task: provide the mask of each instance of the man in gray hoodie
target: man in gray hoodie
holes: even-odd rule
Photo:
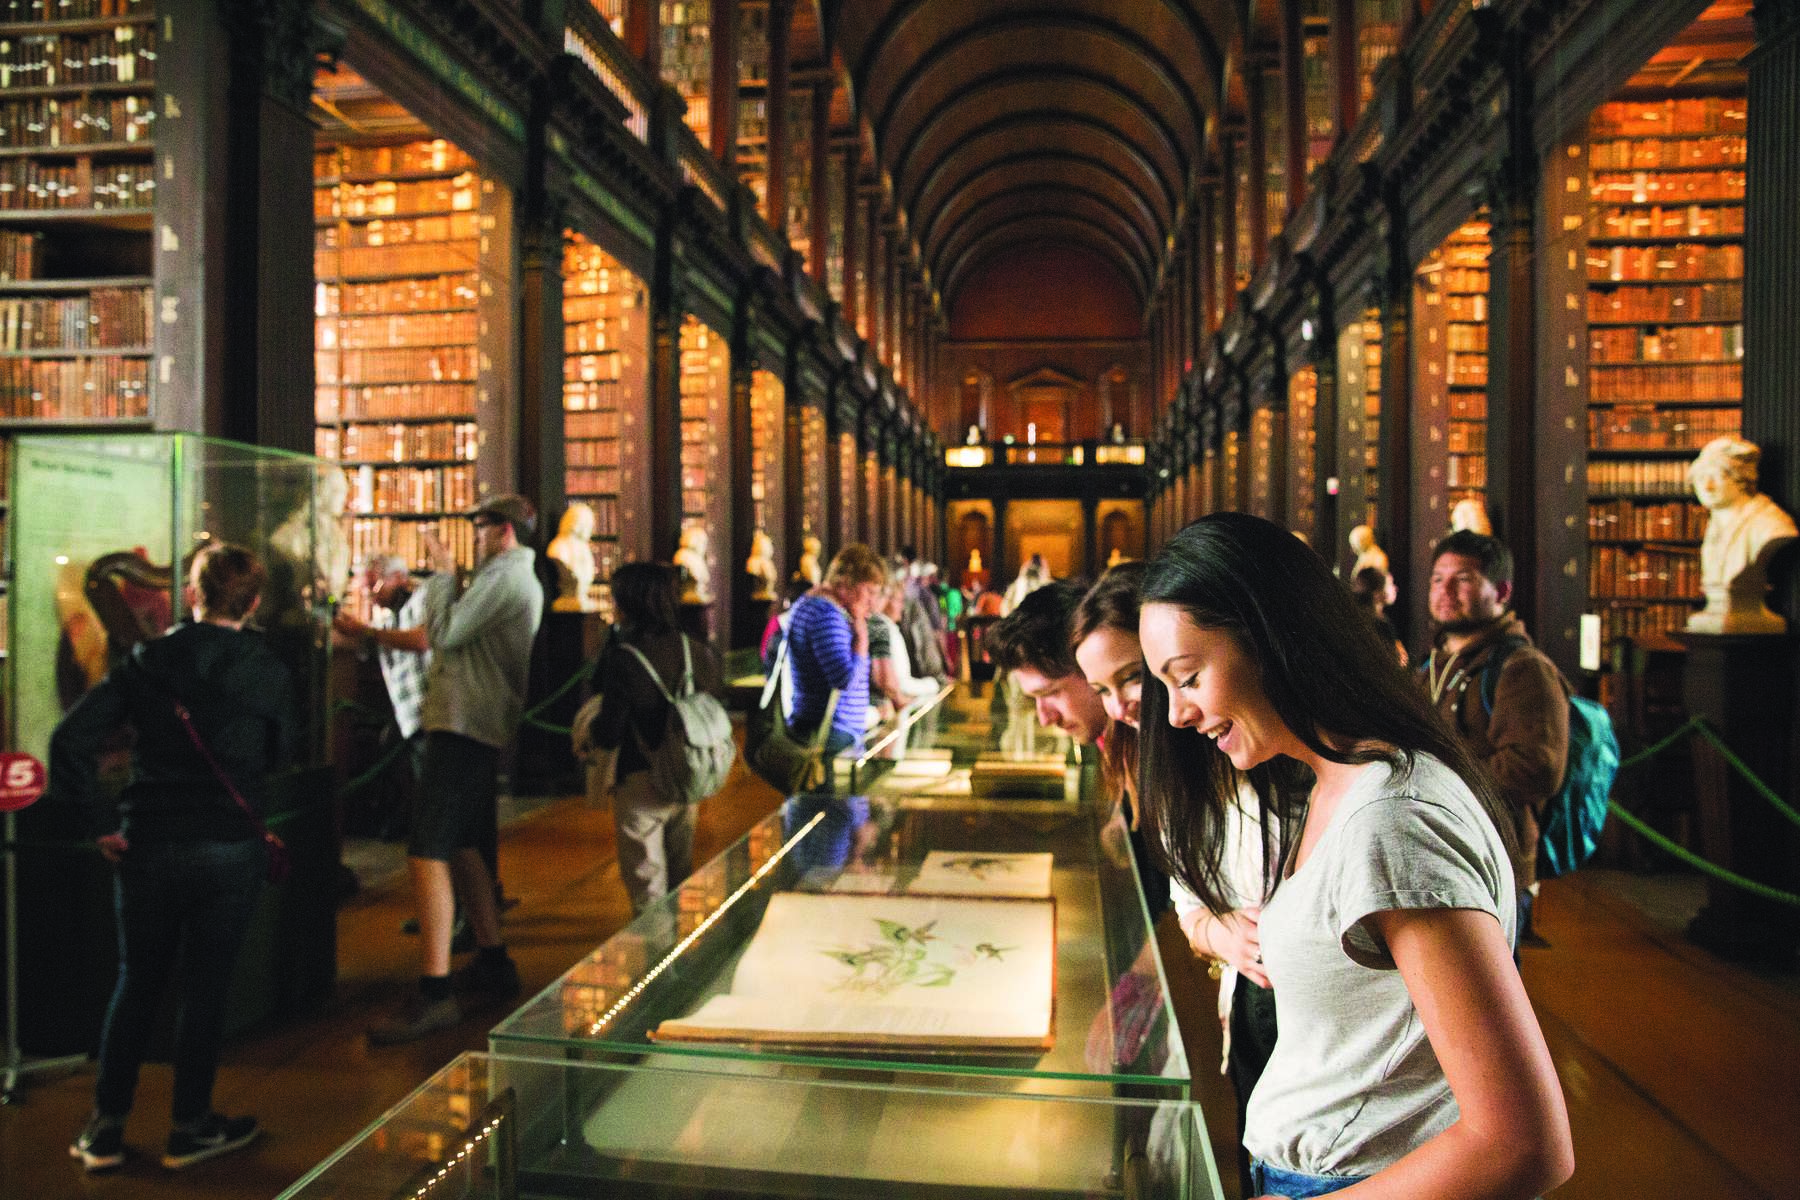
[[[499,755],[514,734],[524,708],[532,643],[541,618],[544,595],[534,569],[535,553],[528,544],[535,530],[535,511],[525,498],[510,494],[485,501],[473,515],[478,567],[464,582],[451,553],[434,535],[425,535],[433,574],[425,584],[425,625],[432,657],[426,678],[421,722],[427,740],[408,855],[420,930],[422,966],[419,987],[398,1013],[369,1029],[372,1044],[403,1043],[458,1023],[463,1015],[449,975],[455,899],[459,896],[476,935],[477,957],[460,982],[491,999],[506,999],[519,991],[518,972],[501,941],[492,877],[478,850],[482,829],[496,819]]]

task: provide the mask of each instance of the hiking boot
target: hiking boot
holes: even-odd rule
[[[229,1118],[211,1111],[195,1126],[186,1130],[178,1128],[170,1133],[162,1163],[165,1168],[176,1170],[240,1149],[255,1139],[261,1131],[255,1117],[247,1116]]]
[[[486,1002],[502,1002],[516,997],[523,988],[515,962],[503,953],[493,958],[479,952],[475,960],[452,973],[453,987],[457,992],[476,995]]]
[[[413,1041],[439,1030],[456,1026],[462,1019],[462,1009],[453,995],[431,1002],[414,990],[398,1013],[370,1027],[368,1033],[370,1044],[377,1046],[395,1045]]]
[[[80,1160],[85,1170],[91,1173],[113,1170],[122,1165],[125,1157],[123,1138],[124,1124],[96,1113],[91,1118],[88,1124],[69,1147],[70,1156]]]

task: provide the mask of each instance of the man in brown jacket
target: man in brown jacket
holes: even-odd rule
[[[1530,914],[1535,889],[1539,822],[1546,801],[1559,788],[1565,771],[1569,744],[1568,688],[1556,666],[1534,646],[1520,618],[1510,610],[1513,564],[1509,550],[1496,538],[1458,530],[1436,544],[1430,581],[1429,606],[1435,629],[1433,646],[1422,668],[1434,704],[1489,771],[1513,817],[1520,944],[1545,946],[1532,928]]]

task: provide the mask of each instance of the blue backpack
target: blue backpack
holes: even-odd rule
[[[1547,802],[1541,823],[1538,869],[1539,878],[1559,877],[1581,866],[1596,850],[1608,811],[1611,789],[1621,764],[1620,748],[1608,713],[1598,702],[1570,693],[1569,744],[1564,780]],[[1481,698],[1486,712],[1491,716],[1498,677],[1507,655],[1526,643],[1516,638],[1505,639],[1484,667],[1481,680]]]

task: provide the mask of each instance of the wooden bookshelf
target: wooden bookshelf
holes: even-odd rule
[[[829,536],[827,491],[828,465],[828,438],[826,420],[823,410],[813,407],[803,407],[800,412],[799,424],[800,514],[799,527],[802,534],[819,537],[823,542]],[[801,547],[787,548],[797,562]]]
[[[585,504],[594,512],[593,549],[597,572],[594,599],[610,608],[608,581],[615,570],[633,556],[635,528],[642,517],[637,500],[637,476],[643,471],[642,454],[625,454],[625,447],[641,435],[642,409],[648,349],[648,326],[642,281],[585,236],[570,229],[565,231],[563,260],[565,493],[568,505]]]
[[[11,430],[146,422],[153,416],[151,226],[156,194],[154,172],[156,26],[151,0],[8,0],[0,5],[0,421]]]
[[[769,166],[769,107],[768,88],[770,65],[769,5],[766,0],[738,0],[738,45],[739,83],[737,131],[737,177],[754,194],[759,211],[766,210]]]
[[[1283,444],[1282,431],[1287,420],[1272,406],[1258,406],[1251,413],[1250,424],[1251,465],[1248,509],[1252,514],[1276,521],[1281,519],[1278,504],[1282,473],[1286,467],[1287,449]],[[1302,374],[1313,373],[1312,387],[1316,398],[1316,372],[1306,367],[1290,384],[1290,397]],[[1301,498],[1296,494],[1290,502],[1298,523]],[[1298,437],[1305,437],[1310,445],[1315,436],[1310,428]],[[1292,456],[1297,459],[1302,451],[1295,445]]]
[[[1321,531],[1318,526],[1317,496],[1319,473],[1317,458],[1317,429],[1318,372],[1310,365],[1294,373],[1287,383],[1287,429],[1289,433],[1289,512],[1291,529],[1302,534],[1315,546],[1321,546]],[[1334,551],[1327,548],[1325,552],[1328,558]]]
[[[1407,10],[1406,0],[1355,0],[1359,94],[1359,107],[1367,105],[1373,97],[1375,76],[1380,67],[1398,51]]]
[[[836,547],[827,547],[832,554],[852,543],[861,541],[858,518],[860,484],[859,461],[855,435],[846,429],[837,434],[837,477],[839,485],[839,527]]]
[[[811,88],[795,87],[788,93],[786,109],[787,129],[785,191],[785,232],[789,245],[801,258],[807,273],[811,274],[813,251],[813,105]]]
[[[399,553],[417,568],[427,565],[422,533],[431,529],[453,549],[464,566],[474,565],[473,532],[460,517],[476,504],[480,444],[477,389],[481,373],[479,296],[486,187],[469,156],[441,138],[393,144],[322,144],[315,152],[315,452],[344,463],[352,481],[347,520],[355,559],[383,552]]]
[[[660,0],[659,21],[661,74],[664,81],[681,95],[686,105],[685,121],[703,145],[709,144],[711,119],[712,53],[712,0]]]
[[[1700,598],[1698,544],[1705,534],[1706,512],[1688,493],[1685,471],[1694,454],[1712,438],[1741,432],[1743,220],[1746,103],[1743,94],[1653,97],[1631,88],[1632,98],[1603,103],[1589,121],[1587,222],[1589,591],[1607,643],[1626,637],[1656,645],[1681,626]]]
[[[783,452],[785,425],[785,389],[779,376],[770,371],[758,369],[751,373],[750,406],[751,440],[749,467],[749,513],[752,529],[767,533],[779,547],[782,540]]]
[[[725,478],[725,451],[730,444],[729,403],[729,355],[726,340],[694,316],[685,316],[679,335],[680,453],[683,528],[696,525],[706,530],[708,536],[707,559],[714,595],[722,594],[727,578],[720,565],[729,546],[722,543],[729,524],[731,497]]]
[[[1280,233],[1285,223],[1290,182],[1287,177],[1285,101],[1282,74],[1278,67],[1264,69],[1261,81],[1264,134],[1265,184],[1263,194],[1265,206],[1266,236],[1271,239]]]

